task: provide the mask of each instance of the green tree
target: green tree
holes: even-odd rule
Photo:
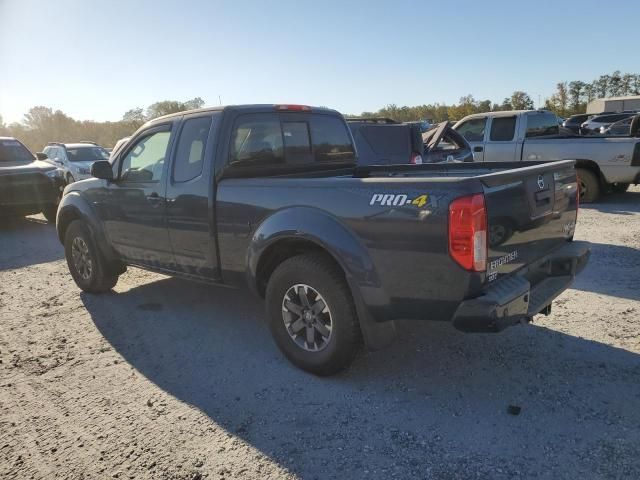
[[[609,81],[609,96],[618,96],[622,94],[622,79],[620,71],[616,70],[611,74]]]
[[[574,114],[585,110],[585,105],[582,101],[583,94],[586,84],[581,81],[571,81],[568,85],[568,90],[570,110],[569,114]]]
[[[514,91],[511,96],[509,100],[512,110],[530,110],[534,108],[534,102],[526,92],[522,91]]]

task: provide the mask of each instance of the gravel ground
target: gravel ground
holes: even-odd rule
[[[447,325],[426,322],[400,323],[400,340],[387,350],[360,355],[349,372],[330,378],[315,378],[292,367],[278,352],[263,321],[262,306],[235,290],[217,289],[131,269],[121,279],[113,293],[97,296],[79,292],[68,273],[54,228],[38,216],[0,225],[0,478],[174,478],[178,479],[267,478],[382,478],[487,479],[520,478],[640,479],[640,187],[624,195],[613,196],[580,211],[577,238],[593,242],[592,260],[577,282],[556,301],[551,315],[497,334],[460,334]]]

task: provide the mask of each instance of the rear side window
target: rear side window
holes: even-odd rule
[[[555,115],[541,114],[533,114],[527,116],[527,125],[526,138],[530,138],[542,136],[555,135],[559,134],[559,127]]]
[[[469,142],[479,142],[484,140],[485,129],[487,118],[476,118],[468,120],[460,125],[456,130]]]
[[[490,141],[509,141],[513,140],[515,132],[516,119],[515,115],[511,117],[493,117],[490,134]]]
[[[213,117],[207,116],[205,117],[193,118],[185,121],[178,140],[173,168],[173,178],[174,182],[183,182],[191,180],[201,175],[203,169],[205,149],[207,143]]]
[[[231,154],[230,164],[240,163],[245,164],[273,164],[284,163],[283,139],[280,122],[276,114],[256,114],[243,116],[238,122],[232,135]]]
[[[311,118],[311,135],[316,162],[355,161],[355,151],[346,125],[343,120],[337,117],[325,115],[316,115]]]

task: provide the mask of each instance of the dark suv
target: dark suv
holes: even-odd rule
[[[0,217],[31,215],[42,212],[49,222],[55,221],[58,202],[63,188],[62,171],[46,162],[42,161],[45,157],[40,153],[35,157],[23,143],[13,137],[0,137]]]

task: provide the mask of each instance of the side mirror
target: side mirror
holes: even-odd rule
[[[91,166],[90,172],[93,177],[109,181],[113,181],[113,173],[112,166],[109,162],[104,160],[94,162]]]
[[[35,155],[38,160],[47,160],[48,158],[46,154],[42,152],[37,152]]]

